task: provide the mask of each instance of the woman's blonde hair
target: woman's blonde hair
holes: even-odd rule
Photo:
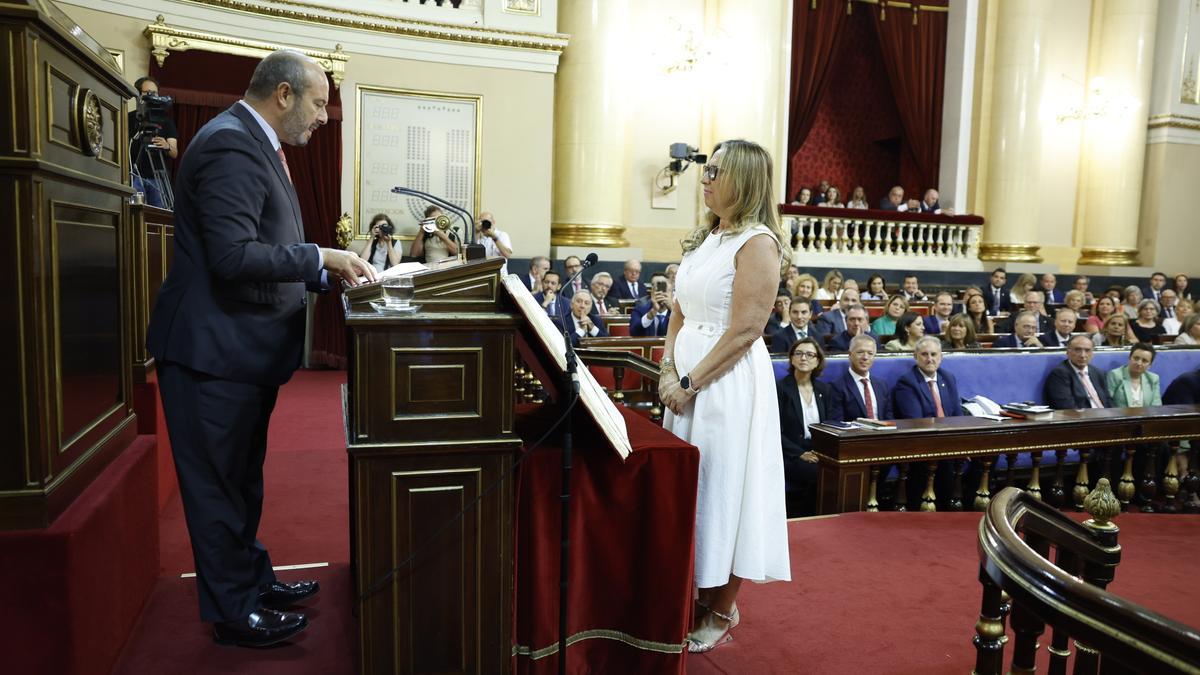
[[[1035,288],[1036,283],[1036,279],[1032,273],[1024,273],[1019,276],[1012,288],[1012,296],[1024,303],[1024,295]]]
[[[813,275],[806,273],[802,273],[796,277],[790,282],[788,282],[788,288],[793,297],[799,296],[798,290],[801,284],[805,282],[810,282],[813,289],[812,294],[807,297],[811,300],[815,296],[816,292],[820,287],[817,280]]]
[[[791,251],[787,245],[789,238],[784,235],[778,210],[778,205],[773,192],[773,172],[771,155],[758,144],[744,140],[728,140],[720,143],[714,148],[713,155],[722,150],[724,154],[717,180],[730,181],[729,192],[734,198],[724,235],[737,235],[758,224],[764,224],[775,238],[780,251],[780,266],[781,272],[790,265]],[[685,255],[700,246],[711,232],[720,225],[720,217],[709,209],[700,224],[681,241],[682,250]]]

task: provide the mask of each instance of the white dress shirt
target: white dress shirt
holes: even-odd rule
[[[501,275],[507,275],[507,258],[500,250],[497,244],[497,240],[510,250],[512,249],[511,241],[509,235],[497,228],[493,227],[490,231],[495,234],[496,240],[489,236],[482,234],[478,236],[479,242],[484,246],[486,257],[501,257],[505,258],[505,262],[502,266],[501,271]]]
[[[581,323],[581,320],[572,313],[571,316],[574,326],[574,330],[577,335],[581,337],[596,337],[599,333],[599,327],[593,323],[590,330],[585,331]]]

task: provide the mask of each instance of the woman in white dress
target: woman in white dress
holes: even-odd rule
[[[684,255],[676,280],[676,298],[668,327],[659,393],[668,410],[663,426],[700,449],[701,460],[698,484],[695,565],[698,609],[689,639],[689,652],[705,652],[731,639],[729,632],[740,620],[735,600],[743,578],[761,582],[790,580],[781,440],[775,382],[768,350],[760,335],[772,309],[778,276],[789,256],[773,196],[771,158],[761,146],[739,139],[718,145],[701,177],[707,214],[704,221],[682,243]]]

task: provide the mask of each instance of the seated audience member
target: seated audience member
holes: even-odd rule
[[[1084,304],[1090,306],[1094,304],[1095,299],[1092,293],[1089,289],[1090,283],[1090,278],[1086,276],[1078,276],[1073,283],[1073,289],[1084,294]]]
[[[501,268],[501,275],[508,274],[507,261],[513,254],[511,239],[510,235],[495,226],[496,220],[494,215],[490,212],[481,212],[475,224],[476,239],[484,248],[486,257],[503,257],[505,261]]]
[[[1134,341],[1129,326],[1129,320],[1121,313],[1115,313],[1106,320],[1101,331],[1091,335],[1095,347],[1123,347],[1131,345]]]
[[[1160,304],[1160,318],[1164,320],[1171,318],[1176,318],[1176,309],[1178,302],[1178,295],[1174,289],[1167,288],[1163,290],[1160,295],[1159,306]]]
[[[842,284],[842,289],[839,293],[839,298],[841,297],[841,293],[848,289],[853,289],[857,294],[860,290],[858,284],[856,280],[852,278],[845,278]]]
[[[645,284],[639,280],[642,266],[640,261],[632,259],[625,262],[623,268],[623,277],[615,281],[609,293],[610,300],[637,300],[648,295],[648,290]]]
[[[943,349],[979,349],[981,345],[977,340],[973,319],[965,313],[953,315],[942,334]]]
[[[549,258],[542,256],[537,256],[531,259],[528,272],[519,277],[522,282],[531,293],[539,293],[542,289],[542,279],[544,275],[550,268],[550,263]]]
[[[1112,285],[1105,291],[1105,295],[1110,297],[1118,304],[1118,311],[1120,311],[1120,307],[1123,301],[1125,287],[1118,285]]]
[[[1018,278],[1010,290],[1009,296],[1011,304],[1020,304],[1024,302],[1028,293],[1034,290],[1036,283],[1036,279],[1033,274],[1027,273],[1023,273]]]
[[[1162,399],[1163,405],[1194,405],[1200,403],[1200,368],[1177,376],[1163,394]],[[1176,475],[1183,476],[1188,475],[1188,455],[1191,446],[1189,441],[1181,441],[1178,453],[1176,457],[1178,471]]]
[[[837,299],[840,292],[843,280],[843,274],[834,268],[825,274],[823,286],[815,292],[815,299],[820,300],[832,300]]]
[[[1053,329],[1041,335],[1039,339],[1045,347],[1051,348],[1056,347],[1065,347],[1073,332],[1077,321],[1077,316],[1074,311],[1067,307],[1063,307],[1056,311]]]
[[[861,186],[857,186],[853,189],[851,199],[846,203],[846,208],[855,209],[869,209],[869,203],[865,194],[865,189]]]
[[[880,201],[879,208],[881,210],[904,212],[917,210],[920,206],[916,199],[904,200],[905,193],[902,186],[894,186],[889,192],[887,196]]]
[[[371,240],[352,240],[347,249],[367,261],[379,272],[383,271],[401,262],[402,252],[396,246],[394,222],[385,213],[379,213],[372,217],[370,229],[371,235]]]
[[[872,274],[867,281],[867,290],[860,292],[860,299],[874,301],[886,301],[889,297],[885,290],[886,284],[885,280],[880,274]]]
[[[558,272],[549,269],[542,277],[541,286],[543,290],[534,294],[534,298],[546,311],[553,321],[558,322],[570,312],[571,306],[570,301],[559,293],[560,277]]]
[[[837,304],[821,314],[814,323],[816,332],[821,335],[837,335],[847,330],[846,313],[850,307],[859,304],[859,291],[855,288],[848,287],[843,289]]]
[[[1155,300],[1156,302],[1160,301],[1162,292],[1166,287],[1166,277],[1164,273],[1160,272],[1154,272],[1150,278],[1148,287],[1143,290],[1143,298]]]
[[[901,295],[910,302],[923,302],[927,300],[926,295],[920,290],[918,276],[914,273],[907,273],[904,277],[902,282]]]
[[[828,180],[822,180],[814,192],[813,206],[820,206],[825,201],[827,193],[830,187],[830,184]]]
[[[1177,318],[1171,319],[1164,319],[1163,324],[1168,335],[1181,337],[1188,332],[1189,319],[1195,315],[1193,302],[1184,298],[1177,303]],[[1174,342],[1179,343],[1178,338]]]
[[[770,348],[771,353],[787,353],[794,342],[807,338],[823,339],[817,334],[811,322],[811,309],[808,304],[801,302],[792,304],[789,311],[789,323],[775,332],[772,337]]]
[[[990,275],[989,284],[984,293],[987,306],[987,313],[993,317],[1003,312],[1011,311],[1013,303],[1012,298],[1004,289],[1007,277],[1006,270],[1002,268],[996,268]]]
[[[981,293],[967,294],[964,303],[964,312],[972,322],[976,333],[991,334],[995,332],[993,319],[987,310],[985,296]]]
[[[1056,276],[1050,273],[1046,273],[1041,276],[1040,289],[1044,295],[1045,302],[1050,305],[1057,305],[1064,303],[1064,296],[1062,291],[1056,289],[1057,281]]]
[[[1193,314],[1183,321],[1180,331],[1173,342],[1177,345],[1190,346],[1200,345],[1200,314]]]
[[[1138,307],[1144,298],[1143,294],[1141,289],[1134,285],[1129,285],[1124,288],[1122,295],[1123,303],[1119,309],[1131,320],[1135,320],[1138,316]]]
[[[926,336],[918,340],[914,354],[915,365],[898,379],[893,388],[893,411],[897,419],[912,419],[951,416],[963,416],[963,412],[955,378],[952,374],[940,368],[943,354],[940,341],[936,337]]]
[[[1074,310],[1079,318],[1085,318],[1088,316],[1086,300],[1086,296],[1081,292],[1075,289],[1073,289],[1065,293],[1063,302],[1064,306]]]
[[[842,376],[831,383],[833,408],[830,412],[830,419],[850,421],[860,418],[887,420],[893,419],[889,388],[882,380],[871,377],[870,369],[873,365],[877,350],[877,343],[873,336],[857,335],[849,342],[849,368]]]
[[[788,350],[788,376],[777,382],[777,390],[788,517],[814,515],[816,508],[817,456],[811,451],[811,432],[808,425],[831,419],[829,410],[833,407],[831,386],[817,379],[823,371],[825,360],[823,351],[816,340],[808,337],[795,342]]]
[[[1155,357],[1154,347],[1146,343],[1140,342],[1131,347],[1128,363],[1108,372],[1105,379],[1108,392],[1113,406],[1118,408],[1131,407],[1158,406],[1163,404],[1160,389],[1160,380],[1158,374],[1148,371]]]
[[[587,337],[608,337],[608,332],[602,318],[592,313],[593,307],[592,299],[590,293],[578,293],[569,300],[569,311],[564,315],[568,321],[567,332],[571,339],[573,345],[578,346],[580,339]],[[556,324],[561,326],[561,317],[556,320]]]
[[[680,265],[676,263],[671,263],[665,268],[664,272],[667,277],[668,281],[672,288],[674,288],[676,275]],[[790,266],[789,269],[794,268],[794,266]]]
[[[899,320],[908,310],[909,306],[908,301],[900,295],[895,295],[886,304],[884,313],[873,321],[871,325],[872,332],[878,336],[886,336],[894,334],[896,329],[896,325]]]
[[[665,336],[674,299],[665,273],[657,272],[650,276],[650,297],[635,305],[630,316],[630,336],[638,337],[653,336]],[[656,282],[666,286],[666,290],[657,290]]]
[[[1173,280],[1173,287],[1180,299],[1197,300],[1193,296],[1189,286],[1190,281],[1188,276],[1184,274],[1176,274]]]
[[[1159,306],[1155,300],[1147,299],[1140,302],[1138,306],[1138,318],[1130,323],[1130,328],[1138,342],[1152,343],[1155,335],[1165,335],[1165,329],[1158,320]]]
[[[410,247],[409,255],[427,263],[431,263],[456,257],[459,253],[459,243],[458,236],[452,228],[444,230],[434,225],[430,226],[432,231],[425,230],[424,221],[431,221],[444,214],[442,209],[431,205],[424,211],[424,220],[421,227],[414,238]]]
[[[941,334],[946,326],[949,322],[954,309],[954,299],[951,293],[943,291],[938,293],[935,297],[933,308],[933,314],[923,319],[926,334]]]
[[[1014,318],[1013,333],[1001,336],[993,344],[993,348],[1040,348],[1044,346],[1038,337],[1038,321],[1035,313],[1027,310],[1021,312]]]
[[[784,290],[778,293],[770,316],[763,334],[772,335],[781,328],[787,326],[790,320],[789,316],[790,312],[791,296]]]
[[[607,294],[613,283],[611,275],[607,272],[601,271],[592,276],[589,286],[593,300],[595,309],[595,313],[601,316],[606,316],[611,313],[607,305]]]
[[[565,257],[563,264],[564,270],[563,279],[569,281],[568,285],[560,289],[561,294],[568,299],[584,289],[584,282],[581,276],[574,276],[582,270],[582,260],[578,257],[573,255]]]
[[[830,351],[844,352],[849,351],[850,344],[855,337],[866,336],[876,343],[877,350],[880,342],[877,337],[869,331],[867,310],[860,305],[852,305],[847,309],[845,314],[846,330],[834,336],[830,342]]]
[[[1046,333],[1051,329],[1053,322],[1050,317],[1046,314],[1043,296],[1040,291],[1030,290],[1024,296],[1023,310],[1032,312],[1036,315],[1038,323],[1038,333]],[[1009,328],[1012,326],[1007,326],[1004,328]],[[1002,331],[1006,329],[1001,328]]]
[[[807,187],[802,187],[791,202],[792,205],[809,206],[811,205],[812,197],[812,193],[811,189]]]
[[[1085,331],[1089,334],[1095,334],[1102,331],[1108,318],[1117,312],[1118,303],[1110,297],[1106,295],[1097,299],[1090,315],[1085,322]]]
[[[798,267],[794,265],[789,265],[785,271],[781,276],[778,292],[782,294],[786,293],[790,299],[792,294],[791,290],[794,280],[801,275]]]
[[[940,204],[939,198],[940,196],[938,190],[931,188],[926,190],[922,199],[918,204],[918,210],[923,213],[943,214],[949,216],[955,215],[954,209],[943,209]]]
[[[816,205],[820,207],[828,207],[843,208],[846,206],[840,200],[840,192],[838,188],[834,186],[830,186],[824,193],[824,199]]]
[[[1094,345],[1086,335],[1075,335],[1069,341],[1067,347],[1067,359],[1052,369],[1044,384],[1044,396],[1047,406],[1061,410],[1113,407],[1105,382],[1105,374],[1090,366],[1094,353]]]
[[[806,302],[809,306],[815,316],[821,312],[821,305],[815,298],[817,287],[817,281],[815,277],[807,273],[801,273],[792,283],[792,303],[801,302]]]
[[[917,341],[925,336],[924,324],[918,314],[906,311],[896,323],[892,339],[885,344],[885,350],[891,352],[905,352],[915,350]]]

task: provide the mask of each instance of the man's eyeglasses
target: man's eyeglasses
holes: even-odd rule
[[[712,164],[707,164],[702,167],[703,175],[706,178],[710,181],[715,181],[719,173],[720,167]]]

